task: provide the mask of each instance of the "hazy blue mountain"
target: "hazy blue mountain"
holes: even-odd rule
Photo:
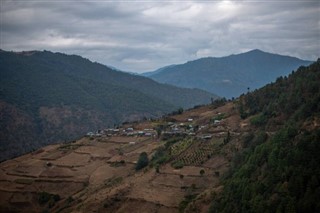
[[[287,75],[302,65],[308,65],[313,62],[302,60],[297,58],[264,52],[256,49],[245,53],[218,58],[212,57],[203,58],[183,64],[165,67],[152,73],[147,73],[147,76],[161,83],[166,83],[187,88],[199,88],[216,94],[222,97],[228,97],[226,98],[236,97],[243,93],[247,92],[248,87],[251,90],[261,87],[266,84],[276,80],[277,77]]]
[[[159,116],[182,107],[187,108],[201,104],[209,103],[214,95],[198,89],[184,89],[173,86],[158,83],[148,78],[113,70],[101,64],[92,62],[87,59],[74,55],[68,55],[46,51],[12,52],[0,51],[0,133],[0,150],[2,154],[0,160],[21,154],[35,148],[61,140],[68,140],[82,135],[89,131],[95,130],[130,120],[142,118]]]
[[[142,73],[141,76],[149,77],[156,74],[160,73],[164,70],[175,66],[177,65],[169,65],[158,69],[154,71],[146,72]]]

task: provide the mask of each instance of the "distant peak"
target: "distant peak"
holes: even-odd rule
[[[254,49],[250,51],[247,52],[250,53],[265,53],[265,52],[259,49]]]

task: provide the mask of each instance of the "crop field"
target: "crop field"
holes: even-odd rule
[[[180,154],[184,151],[193,143],[193,139],[191,138],[187,138],[172,145],[171,148],[170,152],[171,156],[175,156]]]
[[[182,166],[183,165],[197,165],[199,166],[203,164],[208,160],[210,159],[212,155],[216,153],[219,149],[219,144],[221,144],[223,140],[224,139],[216,138],[212,138],[214,139],[203,141],[196,141],[192,143],[189,147],[174,159],[174,163],[180,162]]]

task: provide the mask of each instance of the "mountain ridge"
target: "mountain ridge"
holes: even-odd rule
[[[6,133],[0,135],[2,156],[0,160],[10,157],[10,153],[19,150],[29,151],[42,145],[64,140],[70,140],[78,137],[93,129],[97,129],[108,126],[112,126],[121,122],[141,119],[145,117],[157,117],[181,107],[188,108],[198,105],[209,103],[211,98],[216,96],[204,91],[193,89],[185,89],[158,83],[150,79],[113,70],[101,64],[91,61],[80,56],[60,53],[53,53],[49,51],[34,51],[14,52],[0,51],[0,81],[1,85],[0,96],[2,102],[0,114],[4,116],[0,123]],[[18,115],[24,114],[23,118],[21,121]],[[29,142],[34,140],[34,146]],[[6,128],[8,126],[15,127],[10,129]],[[30,144],[24,148],[23,144]]]
[[[318,152],[320,145],[320,64],[320,60],[307,67],[301,67],[286,77],[278,77],[276,81],[233,100],[221,99],[206,105],[164,116],[158,119],[127,123],[116,128],[107,128],[74,141],[44,147],[31,153],[0,163],[0,196],[3,198],[0,203],[1,212],[79,212],[162,212],[171,213],[208,212],[213,213],[246,212],[319,212],[320,174],[320,156]]]
[[[148,73],[148,77],[162,83],[166,83],[186,88],[199,88],[208,91],[214,92],[220,96],[229,98],[236,97],[246,92],[249,87],[252,91],[253,90],[273,81],[280,76],[285,76],[300,66],[309,64],[312,62],[303,60],[293,57],[276,54],[268,53],[258,49],[255,49],[248,52],[221,57],[207,57],[198,59],[193,61],[189,61],[183,64],[165,67],[156,73]]]

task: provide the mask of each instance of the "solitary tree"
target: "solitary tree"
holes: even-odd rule
[[[203,176],[205,173],[204,169],[201,169],[200,171],[200,175]]]
[[[139,170],[147,166],[149,162],[148,156],[146,152],[142,152],[140,155],[135,169],[138,170]]]

